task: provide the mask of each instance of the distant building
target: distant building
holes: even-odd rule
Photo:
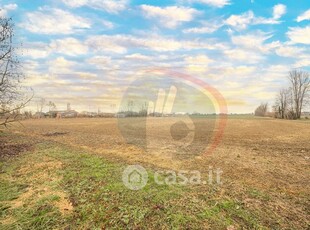
[[[33,117],[39,119],[39,118],[43,118],[47,116],[49,116],[43,112],[36,112]]]
[[[78,112],[74,110],[69,110],[71,111],[50,111],[47,113],[46,113],[48,117],[53,118],[74,118],[78,116]]]
[[[80,113],[79,116],[82,117],[96,117],[99,115],[95,112],[92,112],[84,111]]]
[[[120,113],[116,113],[115,116],[117,118],[125,118],[126,116],[127,115],[123,112],[118,112]]]
[[[46,113],[48,117],[52,118],[56,118],[59,111],[50,111]]]
[[[98,115],[99,117],[110,118],[115,116],[115,114],[113,113],[99,113]]]
[[[74,118],[78,116],[78,112],[74,110],[71,109],[71,106],[69,102],[67,105],[67,110],[64,110],[60,111],[62,110],[49,111],[47,114],[48,117],[53,118]]]
[[[57,113],[57,117],[64,118],[76,118],[78,116],[78,112],[74,110],[69,110],[71,111],[61,111]]]

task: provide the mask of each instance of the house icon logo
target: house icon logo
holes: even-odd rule
[[[123,170],[122,180],[125,186],[130,189],[133,190],[139,190],[143,188],[147,183],[148,179],[148,175],[147,172],[144,167],[143,167],[139,165],[131,165],[127,167],[126,167],[124,171]]]

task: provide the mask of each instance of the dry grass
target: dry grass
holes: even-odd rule
[[[310,151],[310,122],[276,120],[270,119],[229,119],[223,140],[216,150],[211,156],[184,154],[186,150],[185,141],[181,142],[172,141],[169,131],[170,125],[177,121],[177,118],[150,118],[147,125],[148,135],[147,140],[151,142],[148,152],[131,143],[126,143],[118,128],[117,119],[110,119],[68,119],[56,120],[52,119],[30,120],[23,122],[25,128],[17,128],[13,131],[36,140],[49,140],[102,155],[106,158],[117,162],[141,164],[149,168],[185,169],[200,170],[202,174],[207,175],[209,167],[220,168],[223,172],[221,188],[212,195],[211,200],[201,201],[201,205],[212,205],[213,209],[204,214],[212,219],[219,216],[220,210],[230,210],[232,219],[236,215],[244,215],[244,219],[252,219],[238,210],[238,205],[242,205],[245,209],[254,214],[259,223],[270,228],[293,228],[300,229],[309,227],[310,169],[309,165]],[[210,192],[210,188],[203,186],[198,186],[185,197],[173,201],[177,203],[199,200],[199,196]],[[46,171],[53,171],[53,167],[60,167],[59,163],[46,159],[43,163],[31,166],[44,168],[40,177],[44,177]],[[141,122],[137,119],[128,119],[128,126],[134,122]],[[66,135],[44,135],[47,133],[66,133]],[[212,120],[202,120],[198,122],[204,122],[212,124]],[[198,145],[205,146],[205,140],[202,139]],[[222,220],[214,219],[215,223]],[[235,214],[231,210],[235,210]]]

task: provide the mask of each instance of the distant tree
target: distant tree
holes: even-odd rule
[[[303,108],[307,103],[306,101],[309,95],[308,95],[310,91],[310,77],[309,73],[301,70],[293,70],[289,72],[289,74],[288,78],[290,82],[292,93],[293,104],[294,110],[294,119],[298,119],[301,117],[301,113]]]
[[[277,97],[275,105],[275,114],[277,118],[281,118],[282,119],[286,118],[287,110],[288,110],[290,93],[291,91],[288,89],[281,89]]]
[[[38,102],[38,106],[40,114],[40,119],[41,117],[41,116],[43,112],[43,110],[46,104],[46,102],[45,98],[40,98]]]
[[[21,71],[20,63],[17,58],[16,52],[16,48],[13,41],[14,33],[12,20],[7,18],[0,18],[0,120],[0,128],[18,120],[20,113],[19,111],[26,106],[26,105],[32,98],[27,99],[23,98],[21,80],[24,76]]]
[[[295,119],[296,115],[295,115],[293,99],[292,94],[292,89],[290,88],[286,89],[281,89],[278,94],[274,107],[274,113],[276,118],[285,119]]]
[[[268,103],[262,103],[261,105],[256,108],[255,113],[254,111],[255,116],[259,116],[263,117],[266,116],[268,109]]]
[[[141,104],[141,108],[138,114],[139,117],[146,117],[148,112],[147,108],[148,108],[147,102],[145,102]]]
[[[30,111],[24,111],[24,113],[23,114],[26,119],[32,118],[32,112]]]
[[[49,107],[49,111],[56,110],[56,106],[54,102],[50,101],[49,101],[47,105]]]

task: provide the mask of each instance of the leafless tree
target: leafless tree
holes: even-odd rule
[[[274,107],[274,114],[276,118],[287,119],[295,119],[296,115],[295,115],[293,99],[292,94],[292,89],[290,88],[286,89],[281,89],[277,96],[276,101]]]
[[[19,111],[31,100],[23,98],[22,90],[21,81],[24,76],[21,71],[21,69],[16,53],[16,49],[13,42],[14,33],[12,20],[10,19],[0,17],[0,127],[6,126],[9,124],[18,120],[19,115]]]
[[[267,114],[268,108],[268,103],[262,103],[261,105],[256,108],[255,112],[255,116],[259,116],[263,117]]]
[[[290,82],[291,86],[293,102],[294,106],[294,111],[295,115],[294,119],[299,119],[301,116],[301,114],[303,107],[306,103],[306,99],[308,96],[309,91],[310,93],[310,77],[309,73],[301,70],[291,70],[289,74],[288,78]]]
[[[39,118],[41,118],[43,111],[44,108],[46,104],[46,102],[45,98],[40,98],[38,101],[39,114]]]
[[[275,109],[276,117],[283,119],[285,118],[287,113],[289,104],[290,90],[288,89],[281,89],[277,97],[276,102]]]
[[[53,110],[56,110],[56,106],[54,102],[50,101],[49,101],[47,105],[49,108],[49,112]]]

